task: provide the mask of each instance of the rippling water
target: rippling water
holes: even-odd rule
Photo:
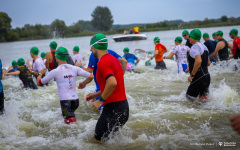
[[[191,103],[186,100],[185,95],[188,85],[187,79],[188,75],[184,74],[177,74],[177,66],[175,61],[171,60],[165,60],[168,70],[154,70],[154,66],[148,67],[144,66],[145,61],[143,59],[136,68],[142,74],[137,74],[127,73],[124,75],[127,98],[130,106],[130,115],[129,120],[117,136],[113,137],[106,143],[100,145],[93,143],[92,138],[99,114],[92,108],[91,103],[84,100],[86,94],[95,90],[95,86],[94,81],[82,90],[78,90],[78,95],[80,99],[80,103],[79,108],[75,111],[78,125],[66,125],[63,121],[57,91],[57,87],[55,81],[46,87],[41,87],[37,90],[24,90],[19,86],[21,82],[18,78],[8,77],[3,80],[5,99],[5,103],[6,113],[0,117],[0,149],[109,149],[200,149],[198,148],[209,149],[211,148],[218,149],[222,147],[217,144],[220,142],[236,142],[236,147],[228,147],[236,150],[239,145],[240,136],[231,129],[229,121],[229,117],[234,114],[239,113],[240,107],[240,71],[233,72],[234,61],[230,61],[229,66],[224,68],[219,65],[209,67],[211,79],[209,102],[198,106]],[[31,58],[29,52],[32,46],[37,46],[41,51],[49,51],[48,45],[53,40],[40,40],[36,41],[32,41],[5,43],[0,43],[0,56],[5,67],[8,67],[13,59],[17,60],[20,56],[26,60]],[[109,48],[114,50],[122,55],[122,49],[127,46],[132,53],[134,49],[140,48],[147,50],[154,50],[153,37],[159,36],[162,44],[169,48],[175,37],[181,35],[182,30],[174,30],[170,31],[148,32],[148,39],[144,41],[125,42],[115,43],[108,35],[109,43]],[[82,37],[78,38],[56,39],[58,44],[65,47],[72,52],[72,48],[76,45],[79,45],[81,54],[89,58],[90,52],[89,41],[91,37]],[[207,31],[210,34],[222,28],[225,40],[231,40],[228,36],[229,31],[233,28],[240,30],[240,26],[233,27],[207,28],[201,29],[202,33]],[[77,84],[84,79],[81,77],[77,77]]]

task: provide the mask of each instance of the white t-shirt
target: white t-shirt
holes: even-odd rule
[[[187,52],[190,48],[188,46],[182,45],[178,45],[174,47],[172,51],[174,54],[175,52],[177,62],[183,64],[187,64]]]
[[[38,72],[41,70],[45,70],[46,68],[45,64],[43,62],[42,58],[37,58],[33,64],[33,71]]]
[[[44,64],[45,64],[46,60],[47,59],[42,59]]]
[[[58,89],[59,100],[74,100],[78,99],[78,97],[76,89],[76,77],[78,76],[82,76],[88,78],[90,75],[90,73],[78,67],[67,64],[62,64],[55,69],[50,71],[45,77],[41,79],[41,83],[44,84],[48,83],[50,80],[55,79],[57,83]]]
[[[204,52],[205,50],[208,51],[208,48],[203,44],[199,42],[195,43],[191,48],[190,52],[190,56],[193,58],[195,58],[195,56],[199,54],[201,56]]]
[[[75,62],[80,62],[80,60],[83,64],[83,60],[81,55],[79,54],[77,54],[73,56],[72,59],[75,65],[77,63]]]

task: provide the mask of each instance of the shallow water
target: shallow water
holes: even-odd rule
[[[127,73],[124,75],[126,92],[130,108],[130,116],[128,121],[121,131],[115,136],[111,137],[108,142],[100,145],[93,143],[92,138],[99,114],[91,108],[91,103],[84,100],[86,94],[95,90],[95,86],[94,81],[82,90],[78,90],[78,95],[80,99],[79,108],[75,111],[78,125],[68,125],[64,124],[61,112],[56,83],[52,81],[48,87],[41,87],[37,90],[24,90],[18,85],[21,83],[18,78],[8,77],[3,80],[4,90],[6,101],[5,103],[6,113],[0,117],[0,149],[105,149],[201,149],[215,149],[224,148],[237,149],[239,145],[240,136],[231,129],[229,121],[229,117],[234,114],[239,113],[240,107],[240,71],[233,71],[233,67],[236,62],[230,61],[228,67],[221,67],[219,64],[215,66],[211,65],[209,69],[211,76],[211,80],[209,102],[198,106],[187,101],[185,95],[188,85],[187,79],[188,75],[184,74],[177,74],[177,66],[175,61],[171,60],[165,60],[168,70],[154,70],[154,66],[146,67],[143,59],[136,68],[142,74],[137,74]],[[22,57],[26,60],[30,58],[29,52],[31,47],[35,46],[39,47],[40,51],[49,51],[48,46],[52,40],[40,40],[38,41],[32,41],[5,43],[0,43],[1,58],[5,67],[9,66],[12,60]],[[125,42],[115,43],[109,35],[109,48],[114,50],[122,55],[122,49],[127,46],[132,53],[134,49],[140,48],[147,50],[153,50],[154,46],[152,41],[155,36],[159,36],[162,44],[169,48],[175,37],[181,35],[182,30],[175,30],[171,31],[147,32],[148,39],[144,41]],[[66,47],[69,51],[76,45],[80,45],[80,53],[88,58],[90,54],[89,41],[91,37],[83,37],[79,38],[56,39],[57,43]],[[234,27],[206,28],[200,30],[210,34],[216,30],[223,29],[225,40],[230,40],[227,33],[233,28],[240,30],[240,26]],[[236,146],[230,147],[219,146],[219,142],[236,142]],[[77,84],[84,79],[81,77],[77,77]]]

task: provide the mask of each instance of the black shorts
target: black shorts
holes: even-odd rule
[[[156,62],[156,66],[155,69],[161,69],[162,70],[167,69],[164,61],[159,61],[161,62]]]
[[[100,141],[108,138],[110,133],[112,132],[116,132],[127,122],[129,115],[129,109],[128,102],[126,99],[125,101],[121,101],[112,103],[105,104],[101,115],[99,118],[95,128],[95,139],[99,140]]]
[[[198,95],[207,96],[209,92],[210,78],[210,74],[207,74],[197,78],[193,78],[193,80],[190,84],[187,91],[186,96],[187,98],[191,100],[195,100],[196,99]]]
[[[63,117],[66,119],[66,118],[75,117],[75,113],[74,113],[77,108],[78,108],[79,104],[79,99],[75,99],[77,100],[62,100],[60,101],[62,112]]]
[[[34,80],[31,80],[27,82],[27,85],[24,85],[24,88],[39,89],[38,88],[34,82],[32,81]]]
[[[1,93],[0,91],[0,115],[3,114],[4,110],[4,94],[3,89]]]

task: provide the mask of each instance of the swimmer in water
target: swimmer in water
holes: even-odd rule
[[[189,67],[186,71],[186,72],[190,72],[190,77],[189,75],[188,80],[190,83],[186,95],[187,99],[194,102],[198,95],[199,97],[203,102],[207,100],[208,95],[209,91],[210,80],[210,74],[208,71],[208,67],[210,64],[210,60],[208,54],[208,50],[206,46],[204,44],[200,43],[201,36],[201,32],[199,29],[195,29],[190,32],[190,41],[193,46],[191,47],[188,58],[189,63]]]
[[[128,64],[126,70],[130,72],[137,73],[141,73],[133,69],[139,62],[141,60],[138,58],[133,54],[129,53],[129,48],[127,47],[126,46],[123,50],[124,54],[123,58],[125,58],[127,60]]]
[[[58,67],[51,71],[43,78],[42,77],[42,76],[44,72],[42,69],[38,75],[37,80],[37,82],[38,86],[42,86],[47,83],[52,79],[56,79],[58,90],[58,94],[60,101],[62,112],[64,118],[64,122],[67,124],[77,124],[77,123],[74,111],[78,108],[79,104],[79,100],[76,89],[76,78],[77,76],[81,76],[87,78],[82,82],[79,84],[78,89],[83,89],[86,85],[87,84],[91,82],[93,78],[93,75],[86,71],[78,67],[69,64],[68,65],[66,61],[68,58],[69,54],[67,49],[63,47],[59,47],[56,52],[55,54],[57,63],[58,63]]]
[[[9,73],[5,73],[5,75],[19,75],[19,78],[22,82],[24,86],[24,88],[37,89],[38,89],[35,83],[33,82],[32,75],[31,71],[27,68],[25,64],[25,60],[23,58],[19,58],[17,62],[18,66],[18,67],[17,71]]]
[[[167,56],[163,58],[166,59],[171,59],[175,54],[176,56],[177,63],[178,69],[178,73],[186,72],[184,71],[188,68],[187,65],[187,52],[191,50],[190,49],[188,46],[182,45],[181,46],[182,38],[179,36],[175,38],[175,45],[177,45],[173,48],[172,52]]]

